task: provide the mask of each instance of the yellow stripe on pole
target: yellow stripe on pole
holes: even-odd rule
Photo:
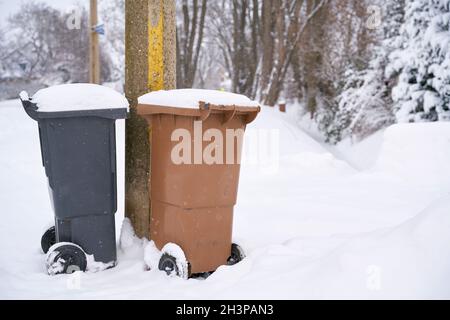
[[[151,92],[152,91],[164,90],[164,41],[164,13],[163,0],[154,0],[149,2],[159,3],[160,5],[150,6],[149,11],[150,16],[149,23],[149,30],[148,65],[148,86]]]

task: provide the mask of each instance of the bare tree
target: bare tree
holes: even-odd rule
[[[260,73],[260,86],[263,88],[268,88],[270,84],[272,72],[274,64],[274,48],[275,44],[274,37],[274,32],[276,24],[276,14],[277,10],[281,5],[282,0],[263,0],[261,11],[261,17],[260,38],[262,46],[262,59]]]
[[[323,7],[318,10],[316,15],[312,17],[309,24],[305,27],[305,31],[302,38],[304,41],[302,48],[304,73],[304,89],[306,110],[310,113],[312,118],[313,118],[316,111],[318,102],[317,99],[322,80],[320,76],[321,71],[322,71],[325,58],[324,56],[327,49],[326,45],[329,42],[325,40],[326,33],[324,21],[326,21],[327,12],[324,7]],[[307,0],[307,6],[306,10],[309,15],[315,8],[315,0]],[[327,23],[331,23],[328,20]]]
[[[181,5],[181,9],[182,23],[177,26],[177,57],[178,61],[177,66],[177,88],[191,88],[194,83],[198,67],[200,52],[203,42],[208,0],[182,0]]]
[[[228,73],[231,79],[231,90],[254,98],[256,90],[255,84],[259,59],[259,45],[258,41],[259,29],[259,2],[256,0],[233,0],[231,1],[217,1],[211,7],[211,13],[208,20],[209,24],[208,32],[210,37],[214,40],[215,45],[219,48],[224,62],[224,66]]]
[[[264,104],[270,105],[274,105],[277,101],[282,90],[286,75],[291,65],[292,60],[295,54],[305,29],[311,21],[328,2],[328,0],[297,0],[293,1],[287,0],[281,0],[276,10],[276,21],[273,32],[276,35],[273,40],[275,49],[274,54],[274,62],[267,85],[260,88],[260,98]],[[306,4],[309,7],[305,15],[303,8]]]

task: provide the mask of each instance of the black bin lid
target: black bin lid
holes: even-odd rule
[[[123,119],[127,118],[129,104],[125,97],[116,91],[110,88],[98,85],[90,84],[65,84],[51,87],[39,90],[31,99],[26,92],[22,92],[20,96],[23,106],[28,115],[34,120],[54,118],[83,117],[100,117],[110,119]]]

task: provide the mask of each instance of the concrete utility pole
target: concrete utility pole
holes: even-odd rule
[[[90,0],[90,16],[89,27],[90,51],[89,74],[89,82],[95,84],[100,84],[100,65],[99,38],[99,34],[93,30],[93,27],[97,26],[98,22],[97,4],[97,0]]]
[[[150,176],[150,147],[148,141],[150,133],[146,121],[136,114],[137,97],[151,91],[174,89],[176,85],[176,21],[175,0],[126,0],[125,6],[126,16],[126,76],[125,93],[131,104],[131,115],[126,124],[126,188],[125,211],[127,216],[132,222],[137,236],[150,238],[150,229],[149,231],[151,208],[148,189],[148,184]]]

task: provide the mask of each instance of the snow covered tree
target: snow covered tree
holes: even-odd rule
[[[324,129],[328,141],[335,143],[347,137],[351,137],[358,140],[364,138],[378,130],[395,122],[392,106],[391,90],[395,81],[395,74],[386,75],[385,71],[389,63],[389,56],[391,52],[399,47],[398,38],[404,15],[404,1],[390,0],[379,4],[377,8],[384,9],[380,22],[380,26],[374,29],[375,41],[369,47],[371,53],[369,62],[361,67],[356,63],[350,65],[346,73],[342,91],[336,99],[337,103],[335,117],[329,121],[329,125]],[[371,27],[367,25],[363,27]]]
[[[390,57],[390,63],[387,70],[387,76],[398,74],[398,83],[394,88],[392,95],[394,102],[394,107],[398,121],[403,122],[436,121],[450,120],[450,0],[407,0],[405,12],[405,22],[397,39],[402,45],[399,49],[394,51]]]
[[[31,80],[41,86],[46,86],[69,82],[86,82],[88,78],[88,21],[87,10],[82,7],[80,11],[81,19],[80,28],[67,28],[67,22],[72,13],[65,13],[53,8],[46,3],[38,2],[28,2],[21,5],[20,10],[8,20],[8,27],[4,47],[8,52],[1,58],[10,77]],[[107,50],[102,49],[101,60],[102,67],[101,72],[103,81],[109,81],[111,73],[111,60]]]
[[[125,81],[125,0],[111,0],[107,1],[99,1],[100,9],[100,13],[102,21],[105,25],[105,36],[100,38],[102,47],[104,51],[103,57],[107,54],[111,59],[111,81],[120,81],[123,85]]]

